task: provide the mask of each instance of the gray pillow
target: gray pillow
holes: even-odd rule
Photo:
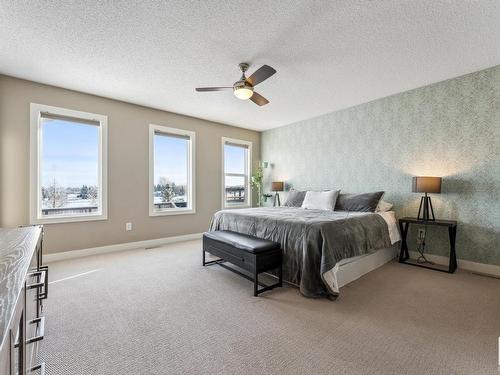
[[[383,190],[379,192],[359,194],[341,194],[339,195],[336,203],[335,210],[340,211],[372,212],[375,212],[377,205],[384,194]]]
[[[291,189],[288,194],[285,202],[282,206],[289,207],[301,207],[305,197],[306,193],[306,191],[300,191],[293,189]]]

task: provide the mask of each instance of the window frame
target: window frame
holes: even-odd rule
[[[196,133],[192,131],[153,124],[149,124],[149,187],[148,191],[149,217],[189,214],[196,214],[196,185],[195,181],[196,153]],[[191,206],[184,208],[178,208],[159,211],[154,210],[154,142],[155,131],[156,132],[175,135],[185,136],[190,138],[187,163],[188,169],[188,178],[187,189],[189,193],[188,202],[191,202]]]
[[[222,137],[222,142],[221,146],[222,154],[222,209],[241,208],[248,208],[252,207],[251,172],[252,174],[252,142],[243,140],[226,137]],[[225,168],[225,146],[227,143],[231,144],[245,146],[247,150],[245,167],[246,175],[230,173],[226,173]],[[237,177],[245,176],[245,186],[247,192],[245,202],[239,203],[227,204],[226,199],[226,190],[225,179],[226,175]]]
[[[108,220],[108,141],[107,116],[103,115],[34,103],[30,103],[30,211],[30,224],[48,224],[91,221]],[[65,118],[93,122],[98,122],[99,134],[98,176],[100,213],[94,214],[73,214],[65,216],[49,217],[43,217],[41,214],[41,165],[42,139],[41,122],[43,113],[46,113]]]

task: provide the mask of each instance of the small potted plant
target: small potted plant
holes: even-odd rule
[[[251,177],[251,184],[252,188],[256,190],[257,196],[258,197],[257,202],[257,207],[261,207],[262,203],[262,199],[263,177],[263,169],[262,164],[259,160],[257,168],[255,172]]]

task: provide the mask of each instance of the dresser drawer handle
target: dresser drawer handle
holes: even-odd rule
[[[45,362],[43,362],[30,368],[28,371],[30,373],[38,371],[38,372],[40,375],[44,375],[45,373]]]
[[[28,274],[28,277],[40,276],[42,275],[44,271],[42,270],[38,271],[32,272]]]
[[[26,344],[29,344],[42,340],[44,337],[45,317],[40,317],[29,321],[28,324],[37,324],[38,326],[37,331],[37,335],[31,338],[26,340]]]
[[[48,295],[48,284],[49,286],[48,279],[48,266],[41,266],[40,269],[41,271],[44,275],[44,286],[43,291],[38,294],[38,297],[40,300],[47,299]]]
[[[39,277],[44,281],[39,281],[31,284],[27,284],[26,287],[28,289],[43,288],[43,290],[40,290],[38,294],[38,299],[46,299],[48,294],[48,269],[45,265],[44,269],[37,271],[28,274],[29,277]]]
[[[28,289],[40,288],[43,287],[45,283],[43,282],[35,282],[37,283],[27,284],[26,287]]]

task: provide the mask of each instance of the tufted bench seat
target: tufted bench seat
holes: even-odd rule
[[[282,286],[282,252],[280,244],[276,242],[259,238],[244,234],[230,231],[221,230],[203,233],[203,266],[217,264],[246,278],[254,282],[254,296],[271,289]],[[268,271],[278,269],[278,273],[279,279],[277,283],[272,285],[264,285],[258,281],[258,274],[264,272]],[[253,278],[230,267],[224,264],[226,261],[251,273]],[[207,262],[205,259],[205,252],[207,252],[220,258],[220,259]],[[261,285],[264,287],[259,289],[257,285]]]

